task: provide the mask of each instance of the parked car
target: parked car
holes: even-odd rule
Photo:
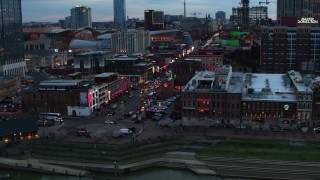
[[[109,111],[108,114],[108,116],[112,116],[116,114],[115,113],[114,111]]]
[[[128,128],[130,131],[135,132],[136,128],[135,127],[132,127]]]
[[[111,109],[116,109],[117,108],[117,104],[113,104],[111,107],[113,108]]]
[[[320,133],[320,127],[317,127],[313,129],[314,134]]]
[[[108,124],[114,124],[114,122],[110,120],[107,120],[103,123]]]
[[[80,136],[85,136],[90,137],[90,134],[95,133],[93,131],[84,129],[85,128],[79,128],[81,129],[77,129],[77,135]]]
[[[244,125],[242,124],[240,125],[236,125],[235,128],[238,129],[244,129],[248,128]]]

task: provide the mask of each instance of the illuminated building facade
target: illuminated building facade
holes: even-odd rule
[[[128,53],[138,53],[145,52],[146,48],[150,46],[150,38],[149,31],[139,30],[129,30],[127,31],[123,31],[114,33],[111,35],[112,49],[114,52],[127,54]]]
[[[41,82],[38,88],[31,89],[27,89],[21,92],[21,97],[23,112],[37,113],[44,112],[57,112],[63,115],[76,116],[90,116],[93,112],[97,112],[101,108],[121,96],[127,88],[127,84],[124,79],[118,77],[118,75],[114,73],[104,73],[94,76],[94,81],[74,80],[49,80]]]
[[[242,84],[241,80],[243,73],[232,73],[232,66],[221,66],[216,69],[216,72],[206,71],[201,71],[195,74],[195,75],[187,84],[184,88],[181,93],[181,97],[182,115],[186,121],[190,118],[197,118],[200,120],[204,118],[210,118],[219,120],[226,123],[232,119],[240,119],[241,115],[241,110]]]
[[[243,89],[242,104],[242,111],[243,119],[250,119],[251,121],[255,121],[272,125],[279,125],[290,128],[306,126],[313,126],[312,117],[312,109],[313,93],[311,88],[305,83],[303,78],[298,71],[289,71],[284,74],[245,74],[244,82],[245,88]]]

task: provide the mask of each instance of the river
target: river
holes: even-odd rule
[[[212,176],[206,176],[202,175],[200,176],[190,171],[184,170],[175,169],[159,168],[149,168],[147,169],[123,175],[117,177],[113,174],[95,173],[95,178],[89,178],[60,175],[47,174],[35,172],[25,171],[12,170],[8,169],[0,169],[0,175],[11,174],[9,179],[18,180],[94,180],[134,180],[181,180],[179,179],[188,180],[219,180],[223,178]],[[233,180],[230,178],[224,178],[222,179]]]

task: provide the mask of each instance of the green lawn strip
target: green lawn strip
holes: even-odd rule
[[[147,151],[151,149],[156,149],[163,146],[170,146],[175,144],[175,142],[165,142],[161,143],[158,143],[150,144],[139,146],[135,146],[119,147],[118,151],[106,149],[98,149],[100,150],[89,148],[80,148],[64,147],[54,146],[34,145],[33,144],[32,149],[40,151],[41,150],[46,152],[48,151],[52,151],[56,152],[65,153],[76,154],[74,153],[86,154],[88,153],[98,155],[107,155],[118,156],[122,156],[126,154],[134,154],[134,153]]]
[[[320,154],[318,146],[320,143],[314,142],[306,143],[306,147],[292,147],[288,141],[276,140],[269,140],[247,139],[232,139],[229,141],[223,141],[218,143],[214,146],[209,147],[203,150],[199,155],[208,156],[218,156],[247,158],[252,158],[279,160],[297,161],[316,162],[320,162]]]
[[[235,166],[244,167],[263,168],[282,169],[300,170],[304,170],[319,171],[319,167],[315,166],[310,166],[286,165],[271,164],[255,163],[238,162],[226,161],[205,161],[207,165],[211,167],[228,166]]]
[[[154,145],[145,146],[144,149],[139,149],[128,146],[129,147],[119,147],[119,149],[118,150],[110,149],[99,149],[99,150],[91,148],[80,148],[68,147],[50,146],[42,146],[44,145],[36,146],[32,146],[32,149],[38,150],[49,151],[57,151],[65,153],[82,153],[99,154],[112,155],[116,156],[125,154],[126,153],[133,153],[136,151],[140,151],[145,149],[149,149],[156,148],[162,144],[152,144]]]
[[[110,152],[106,151],[89,149],[73,149],[71,152],[70,147],[45,146],[43,145],[33,145],[32,148],[33,154],[37,155],[41,155],[50,159],[58,157],[64,157],[70,159],[91,159],[95,161],[97,160],[108,161],[137,161],[138,158],[146,159],[147,156],[152,155],[158,154],[162,154],[168,151],[177,149],[183,145],[191,142],[189,139],[188,141],[170,142],[150,144],[134,147],[130,149],[123,150],[120,152],[115,153],[114,151]]]
[[[167,152],[176,148],[181,147],[179,146],[165,146],[160,148],[152,149],[147,151],[143,151],[139,153],[129,154],[127,154],[120,156],[96,155],[84,154],[78,154],[72,153],[74,154],[63,153],[52,151],[43,152],[34,151],[34,157],[41,157],[46,159],[61,160],[68,161],[87,162],[108,163],[112,163],[116,161],[120,163],[127,163],[140,161],[158,157]]]
[[[31,145],[32,149],[36,149],[40,150],[41,149],[45,151],[57,151],[69,153],[72,152],[85,153],[89,152],[95,154],[119,155],[121,155],[129,153],[133,153],[142,151],[146,151],[149,149],[158,148],[158,147],[174,145],[185,145],[190,144],[194,142],[194,141],[195,140],[182,138],[183,139],[165,141],[163,142],[159,142],[147,144],[137,144],[119,145],[118,147],[112,146],[109,149],[106,145],[103,149],[102,146],[96,146],[100,148],[93,148],[93,144],[86,146],[86,147],[79,145],[73,143],[67,146],[66,145],[65,143],[49,143],[33,144]]]

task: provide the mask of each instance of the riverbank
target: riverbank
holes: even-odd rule
[[[28,162],[35,162],[30,167],[36,167],[38,163],[56,166],[62,169],[61,173],[66,173],[65,168],[70,168],[83,171],[125,174],[153,167],[163,167],[190,170],[196,174],[203,174],[215,176],[243,178],[264,179],[315,179],[320,176],[319,168],[320,163],[314,162],[290,161],[272,159],[274,160],[254,158],[248,155],[240,157],[221,157],[217,143],[231,143],[234,141],[228,139],[209,137],[201,137],[183,137],[171,139],[165,139],[150,143],[115,146],[115,145],[81,143],[37,141],[29,145],[32,150],[31,156]],[[252,150],[266,149],[256,140],[245,139],[244,142],[251,142],[251,146],[249,147],[238,142],[234,143]],[[305,153],[304,149],[298,146],[295,150],[294,156],[300,156],[296,152]],[[280,146],[278,140],[274,140],[274,144],[284,151],[289,150]],[[231,148],[232,149],[224,152],[237,152],[237,146]],[[209,156],[207,152],[216,153]],[[16,164],[10,164],[13,168]]]

